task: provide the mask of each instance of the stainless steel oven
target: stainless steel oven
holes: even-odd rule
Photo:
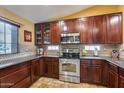
[[[79,55],[78,51],[79,53],[78,49],[65,49],[67,50],[64,49],[62,57],[59,59],[59,79],[63,81],[73,82],[78,83],[80,83],[80,62]],[[65,54],[66,52],[66,56]]]
[[[59,75],[60,73],[59,79],[65,81],[73,82],[78,83],[80,83],[80,60],[78,59],[62,59],[64,58],[60,59],[59,64]]]

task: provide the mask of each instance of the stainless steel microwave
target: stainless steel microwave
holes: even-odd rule
[[[62,34],[61,35],[61,43],[64,44],[71,43],[69,44],[74,43],[80,43],[80,33],[64,33]]]

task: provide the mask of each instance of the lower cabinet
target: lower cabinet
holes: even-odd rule
[[[80,81],[82,82],[91,83],[91,67],[90,63],[91,65],[91,60],[81,60],[80,71]]]
[[[11,87],[14,88],[28,88],[31,84],[31,79],[29,75],[28,77],[23,80],[22,81],[18,83]]]
[[[102,61],[100,60],[81,60],[81,68],[80,66],[81,70],[80,73],[81,71],[80,75],[81,73],[81,79],[80,77],[81,81],[82,82],[93,83],[98,84],[102,84]]]
[[[59,76],[59,58],[53,58],[55,57],[47,58],[49,57],[45,58],[44,57],[45,70],[45,75],[46,77],[57,78],[58,80]]]
[[[124,88],[124,69],[120,68],[119,69],[119,88]]]
[[[40,77],[40,59],[34,59],[36,60],[32,60],[31,63],[31,77],[32,83],[39,79]]]
[[[108,86],[108,76],[109,70],[108,72],[109,68],[109,63],[106,61],[104,61],[103,66],[103,72],[102,79],[103,77],[102,84],[102,85],[107,86]]]
[[[30,63],[29,62],[25,62],[25,63],[20,64],[6,68],[0,70],[0,87],[4,88],[15,87],[15,86],[18,87],[23,87],[21,86],[26,87],[27,87],[31,84],[30,73]],[[26,79],[27,77],[28,79],[29,80]],[[22,82],[23,82],[23,86],[22,83]],[[26,82],[24,82],[22,81],[24,81]]]
[[[108,78],[108,87],[113,88],[118,88],[118,67],[116,65],[109,63],[109,67]]]
[[[45,72],[45,66],[43,58],[41,58],[39,63],[40,67],[40,76],[44,76]]]
[[[92,74],[91,72],[92,78],[92,82],[96,84],[102,84],[102,74],[103,76],[102,72],[103,68],[102,70],[102,65],[103,61],[99,60],[92,60],[92,67],[91,65]]]

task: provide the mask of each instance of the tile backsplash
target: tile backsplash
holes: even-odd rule
[[[28,55],[33,55],[37,52],[35,52],[36,50],[35,46],[28,44],[24,43],[26,44],[19,44],[19,53],[14,54],[0,55],[0,61],[5,60],[11,59],[19,57],[30,56]]]
[[[115,49],[118,49],[118,45],[114,45],[102,44],[88,44],[86,45],[80,45],[80,53],[82,57],[82,54],[83,56],[82,51],[85,47],[86,46],[99,46],[101,48],[98,50],[98,54],[99,56],[103,56],[110,57],[111,55],[111,51]],[[87,56],[93,56],[93,50],[88,50],[87,52]]]
[[[98,55],[101,56],[107,57],[111,57],[111,54],[112,50],[118,50],[123,49],[122,45],[116,44],[79,44],[75,45],[71,44],[73,45],[61,45],[60,48],[60,53],[61,53],[63,48],[79,48],[80,50],[80,56],[83,56],[83,49],[85,49],[85,46],[95,46],[96,47],[97,46],[101,47],[98,49]],[[93,56],[93,49],[89,50],[87,50],[87,55],[85,56]],[[123,58],[124,58],[124,51],[121,51],[120,53],[120,57]],[[90,47],[92,48],[94,47]]]

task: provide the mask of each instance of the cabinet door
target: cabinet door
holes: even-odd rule
[[[81,64],[80,67],[81,65],[80,69],[80,73],[81,77],[80,78],[81,82],[91,83],[91,68],[90,63],[91,65],[91,60],[81,60]]]
[[[71,20],[67,20],[65,21],[67,25],[67,28],[68,32],[73,33],[75,33],[79,31],[76,29],[77,23],[77,19],[69,19]]]
[[[51,22],[50,25],[50,29],[51,33],[50,31],[51,35],[51,43],[54,44],[59,44],[60,42],[60,31],[58,22]]]
[[[124,88],[124,69],[123,68],[119,68],[119,88]]]
[[[92,66],[91,70],[92,68],[92,82],[96,84],[102,84],[102,67],[99,65],[95,66]]]
[[[124,77],[123,76],[119,76],[119,88],[124,88]]]
[[[102,65],[103,61],[99,60],[92,60],[91,73],[92,71],[92,82],[96,84],[102,84]]]
[[[93,31],[93,43],[97,44],[98,43],[105,43],[106,27],[106,21],[104,16],[95,16],[93,22],[94,22]]]
[[[40,61],[40,76],[43,76],[45,73],[45,64],[43,58],[41,58]]]
[[[111,70],[109,70],[108,78],[109,82],[108,83],[108,87],[114,88],[118,88],[118,73],[115,72]]]
[[[55,78],[59,79],[59,59],[57,58],[53,58],[52,65],[52,77]]]
[[[39,61],[41,60],[37,59],[35,61],[34,59],[31,63],[31,74],[32,82],[35,82],[38,78],[39,80],[40,74],[40,63],[39,65],[40,62]]]
[[[105,86],[108,86],[108,71],[109,73],[108,69],[109,71],[108,62],[105,61],[103,64],[103,73],[102,78],[103,76],[103,82],[101,83]]]
[[[86,18],[81,18],[77,20],[79,20],[79,24],[78,22],[79,26],[78,28],[80,32],[80,42],[85,44],[89,43],[93,43],[93,17],[88,17]]]
[[[106,15],[107,21],[107,43],[111,43],[116,44],[122,43],[122,14],[120,13],[116,13],[118,14],[112,14]]]
[[[45,76],[48,77],[52,77],[52,62],[51,58],[44,58],[45,70]]]

